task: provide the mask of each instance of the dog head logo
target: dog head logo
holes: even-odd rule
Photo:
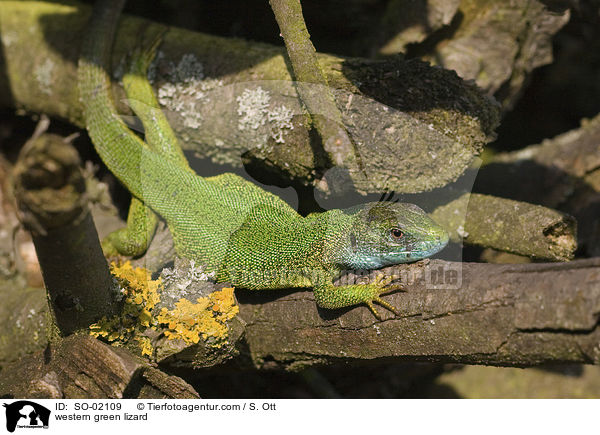
[[[9,432],[14,432],[16,427],[23,428],[47,428],[49,423],[50,410],[34,402],[25,400],[21,400],[8,404],[4,404],[6,416],[6,427]]]

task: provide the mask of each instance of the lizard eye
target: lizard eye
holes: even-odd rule
[[[401,229],[397,228],[392,228],[390,232],[391,236],[395,239],[401,239],[404,235],[404,234]]]

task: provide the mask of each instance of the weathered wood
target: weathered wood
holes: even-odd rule
[[[457,199],[437,208],[432,214],[433,218],[450,232],[451,241],[481,246],[534,258],[555,261],[565,261],[573,259],[577,248],[576,221],[572,216],[538,205],[481,194],[465,194]]]
[[[292,66],[294,78],[297,82],[296,88],[299,96],[306,107],[313,126],[320,137],[320,144],[324,149],[331,166],[350,167],[362,165],[356,146],[348,135],[342,121],[342,115],[336,106],[334,95],[329,87],[322,69],[319,64],[316,51],[310,39],[309,33],[303,15],[300,0],[270,0],[270,4],[278,24],[287,49],[287,54]],[[305,86],[305,84],[317,84],[322,86]]]
[[[168,375],[149,365],[123,348],[112,347],[87,335],[72,335],[47,349],[8,365],[0,373],[0,396],[9,394],[15,397],[50,398],[198,398],[198,395],[192,387],[180,378]]]
[[[565,1],[548,2],[541,0],[522,2],[507,2],[503,0],[431,0],[415,2],[408,0],[391,0],[382,18],[378,36],[372,50],[388,55],[403,52],[418,56],[442,67],[455,70],[462,78],[474,80],[482,88],[501,102],[504,110],[510,110],[520,96],[529,76],[534,69],[552,62],[552,37],[569,21],[571,4]]]
[[[574,216],[577,220],[579,245],[591,256],[600,256],[600,224],[597,219],[600,214],[600,114],[589,120],[583,120],[580,127],[546,140],[539,144],[529,146],[521,150],[507,153],[500,153],[493,157],[489,163],[480,170],[474,187],[475,191],[517,200],[531,202],[560,210]]]
[[[382,310],[385,320],[380,323],[366,307],[352,307],[345,310],[323,310],[318,308],[310,291],[236,291],[240,306],[239,323],[245,324],[245,331],[237,346],[241,353],[236,362],[242,366],[300,368],[312,364],[375,360],[417,360],[510,366],[528,366],[554,362],[600,363],[600,355],[597,344],[600,339],[600,329],[597,324],[600,310],[600,258],[563,263],[542,263],[503,265],[447,262],[434,260],[383,270],[389,274],[396,273],[405,284],[406,290],[383,297],[398,308],[399,316],[395,318]],[[207,362],[197,359],[206,357],[194,345],[175,353],[161,363],[166,366],[195,368]]]

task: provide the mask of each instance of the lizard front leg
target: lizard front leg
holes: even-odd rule
[[[397,315],[398,312],[396,308],[382,299],[380,295],[387,292],[403,289],[400,284],[389,285],[395,278],[379,276],[372,283],[347,285],[341,286],[334,286],[330,279],[319,279],[320,282],[314,286],[314,294],[317,305],[323,308],[334,309],[365,303],[378,319],[383,320],[375,308],[373,303],[379,304]]]

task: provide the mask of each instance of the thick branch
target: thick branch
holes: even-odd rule
[[[181,378],[168,375],[151,366],[125,349],[112,347],[86,335],[72,335],[43,352],[38,352],[4,367],[0,376],[0,392],[15,397],[48,398],[60,399],[67,398],[198,398],[197,392]]]
[[[597,221],[600,210],[600,138],[600,114],[590,120],[584,120],[580,127],[519,151],[498,154],[479,172],[475,186],[476,191],[522,201],[534,202],[547,207],[556,208],[572,215],[577,219],[579,244],[592,256],[600,255],[600,226]]]
[[[387,358],[516,366],[526,366],[552,362],[600,363],[598,316],[600,309],[600,258],[565,263],[503,265],[431,261],[425,268],[423,262],[394,269],[407,281],[420,276],[407,286],[407,290],[384,297],[401,312],[395,319],[390,313],[384,322],[378,322],[366,307],[333,312],[317,309],[311,292],[295,292],[283,297],[267,292],[238,292],[241,308],[240,316],[247,322],[246,338],[254,363],[259,366],[276,364],[287,367],[316,363]]]
[[[237,362],[242,365],[249,362],[243,358],[249,354],[254,365],[260,368],[278,366],[292,368],[321,363],[343,363],[378,359],[417,360],[514,366],[528,366],[554,362],[600,363],[597,344],[600,340],[600,331],[597,325],[600,308],[600,258],[563,263],[505,265],[468,263],[453,263],[436,260],[383,270],[384,273],[397,273],[406,285],[406,291],[383,296],[401,312],[397,318],[383,312],[385,320],[380,323],[365,306],[334,311],[318,309],[311,291],[235,291],[241,306],[238,324],[245,325],[245,331],[237,345],[241,354]],[[162,365],[193,368],[205,363],[194,358],[207,358],[193,346],[171,355]],[[43,293],[36,296],[43,300]]]
[[[160,101],[169,111],[167,115],[184,147],[217,162],[240,166],[243,159],[280,176],[307,184],[316,184],[321,171],[325,168],[324,157],[311,147],[306,123],[282,48],[206,35],[169,27],[162,44],[156,79]],[[318,54],[319,63],[335,97],[344,124],[365,163],[366,181],[362,170],[349,173],[360,192],[380,192],[387,189],[399,192],[417,192],[441,186],[458,177],[490,138],[498,120],[498,107],[473,85],[464,82],[452,71],[433,68],[423,62],[399,60],[371,61]],[[0,29],[4,52],[0,59],[0,103],[63,118],[83,127],[75,84],[80,32],[85,32],[90,8],[76,3],[2,1],[0,5]],[[120,23],[113,52],[113,70],[123,69],[127,62],[126,55],[140,45],[140,33],[148,39],[165,30],[165,26],[125,15]],[[118,93],[115,99],[122,103],[124,94]]]
[[[424,0],[417,2],[409,0],[392,0],[387,3],[386,11],[378,28],[380,34],[373,49],[388,55],[401,52],[419,55],[435,64],[457,71],[462,78],[475,80],[480,87],[496,97],[507,110],[515,104],[527,82],[527,78],[534,69],[552,62],[552,37],[569,21],[571,4],[565,1],[553,1],[535,0],[524,2],[507,2],[503,0],[474,0],[468,1],[446,0]]]

